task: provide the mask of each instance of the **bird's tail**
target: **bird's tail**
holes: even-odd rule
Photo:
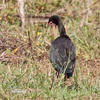
[[[74,46],[73,46],[71,51],[69,55],[70,56],[69,59],[67,66],[67,68],[65,70],[65,76],[68,78],[72,76],[75,68],[76,58],[76,51]]]

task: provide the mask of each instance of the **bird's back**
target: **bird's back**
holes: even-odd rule
[[[59,37],[53,41],[51,45],[50,52],[50,60],[52,64],[53,64],[56,71],[60,72],[64,72],[64,68],[66,67],[68,61],[69,55],[69,51],[70,51],[73,44],[70,39],[69,37]]]

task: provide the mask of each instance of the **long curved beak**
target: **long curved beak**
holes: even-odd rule
[[[48,24],[52,27],[56,27],[56,23],[55,25],[52,21],[48,22]]]
[[[56,26],[56,24],[55,24],[51,21],[47,23],[51,26],[52,30],[52,34],[54,37],[55,39],[57,37]]]

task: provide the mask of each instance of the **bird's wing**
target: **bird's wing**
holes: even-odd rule
[[[61,70],[61,69],[64,69],[65,66],[66,66],[68,60],[68,52],[67,49],[64,48],[54,48],[54,47],[52,47],[50,48],[50,61],[51,61],[51,63],[54,65],[54,67],[56,67],[59,68],[59,69]],[[62,68],[60,69],[60,68]]]
[[[73,74],[75,66],[76,60],[76,50],[74,45],[72,44],[69,51],[70,51],[69,54],[69,60],[67,64],[67,66],[65,70],[65,76],[67,76],[67,78],[71,77]]]

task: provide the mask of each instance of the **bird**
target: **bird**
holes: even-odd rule
[[[60,73],[63,73],[64,75],[64,80],[66,80],[68,78],[72,77],[75,67],[76,59],[76,48],[74,44],[70,38],[66,33],[66,31],[64,27],[63,23],[60,16],[56,15],[52,15],[49,19],[48,24],[49,24],[53,27],[56,27],[57,25],[60,34],[61,35],[54,40],[53,41],[51,44],[50,49],[50,61],[52,64],[56,72],[56,75],[58,79]]]

